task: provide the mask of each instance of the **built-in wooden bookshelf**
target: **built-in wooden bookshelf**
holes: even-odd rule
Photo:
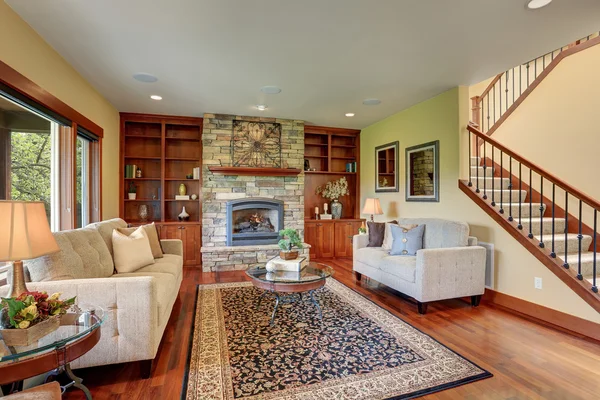
[[[193,174],[194,167],[201,167],[202,147],[201,137],[202,129],[202,118],[178,117],[121,113],[121,156],[120,214],[123,219],[132,224],[143,223],[139,215],[140,205],[147,205],[150,211],[147,221],[166,224],[172,223],[183,224],[198,224],[201,220],[201,179],[187,179],[186,175]],[[198,196],[196,200],[175,200],[180,184],[186,185],[188,195],[194,194]],[[125,166],[134,164],[141,168],[142,178],[125,176]],[[182,222],[177,219],[184,205],[190,217],[189,221]],[[129,185],[136,185],[136,200],[128,200]]]

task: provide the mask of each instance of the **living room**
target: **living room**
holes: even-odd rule
[[[5,398],[144,398],[155,399],[294,398],[597,398],[600,371],[600,302],[596,261],[598,193],[592,162],[597,147],[594,72],[600,59],[597,17],[600,6],[593,1],[429,2],[290,2],[89,2],[0,1],[0,194],[0,212],[7,220],[0,233],[0,384]]]

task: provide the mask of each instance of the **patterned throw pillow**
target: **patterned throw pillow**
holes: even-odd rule
[[[367,247],[382,247],[383,242],[385,234],[385,227],[386,223],[373,222],[369,221],[368,223],[367,221],[369,239]],[[389,223],[398,223],[395,220]]]
[[[423,238],[425,225],[420,225],[410,230],[402,228],[398,226],[392,225],[391,227],[393,239],[392,248],[389,255],[415,256],[417,251],[423,249]]]

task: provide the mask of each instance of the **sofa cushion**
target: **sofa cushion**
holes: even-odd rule
[[[369,241],[367,247],[382,247],[383,242],[385,237],[385,228],[387,223],[379,222],[375,222],[369,221],[367,223],[368,229],[368,233]],[[394,224],[398,222],[395,220],[388,222]]]
[[[387,257],[389,252],[385,250],[380,247],[367,247],[356,250],[354,255],[356,260],[364,264],[377,268],[381,260],[385,257]]]
[[[403,227],[395,225],[390,225],[393,237],[393,241],[392,248],[390,252],[390,256],[416,256],[417,251],[423,249],[423,243],[424,225],[420,225],[412,229],[406,229]]]
[[[415,283],[416,260],[416,256],[387,256],[382,259],[378,265],[379,269],[386,273],[393,275],[408,282]]]
[[[152,224],[142,225],[144,229],[148,238],[152,252],[153,258],[163,258],[163,252],[159,237],[157,228],[154,222],[150,223]],[[128,236],[135,232],[139,227],[131,227],[129,228],[118,228],[117,231],[124,234]]]
[[[154,263],[154,259],[150,243],[144,227],[142,226],[128,236],[118,231],[118,229],[113,231],[112,239],[113,247],[115,268],[118,273],[126,273],[133,272],[143,267]]]
[[[429,218],[405,218],[397,220],[399,225],[405,225],[412,224],[425,225],[425,231],[423,243],[423,248],[427,249],[436,248],[462,247],[468,244],[469,227],[467,223],[441,219]]]
[[[183,269],[183,259],[181,256],[170,254],[164,254],[163,258],[155,259],[154,263],[139,269],[135,272],[144,273],[148,272],[151,273],[155,272],[160,273],[167,273],[173,275],[177,281],[181,277]]]
[[[86,228],[92,228],[98,231],[105,243],[108,249],[111,256],[113,256],[112,237],[113,230],[120,228],[127,228],[127,223],[123,220],[119,218],[114,218],[116,219],[112,219],[88,225]]]
[[[413,224],[404,225],[400,225],[393,223],[386,223],[385,225],[385,229],[384,240],[382,246],[381,246],[383,249],[390,250],[392,249],[393,239],[392,231],[391,227],[394,226],[398,226],[402,228],[403,229],[410,230],[415,228],[419,225]]]
[[[104,278],[113,275],[114,266],[112,257],[102,237],[98,231],[92,228],[79,229],[52,233],[59,246],[60,251],[49,255],[26,261],[25,264],[32,282],[38,282],[71,279]]]

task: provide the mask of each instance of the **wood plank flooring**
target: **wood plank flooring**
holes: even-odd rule
[[[353,278],[351,260],[326,260],[336,269],[335,278],[475,363],[493,373],[494,377],[424,397],[424,399],[600,399],[600,343],[585,339],[538,324],[484,303],[473,309],[465,300],[449,300],[430,304],[427,315],[418,315],[415,303],[401,297],[391,289],[365,278],[359,283]],[[187,360],[188,344],[197,284],[221,282],[233,282],[246,280],[245,272],[201,273],[198,268],[185,268],[183,283],[156,359],[152,379],[141,380],[138,362],[77,370],[77,374],[91,390],[95,400],[179,399]],[[84,399],[80,391],[70,388],[63,399]]]

